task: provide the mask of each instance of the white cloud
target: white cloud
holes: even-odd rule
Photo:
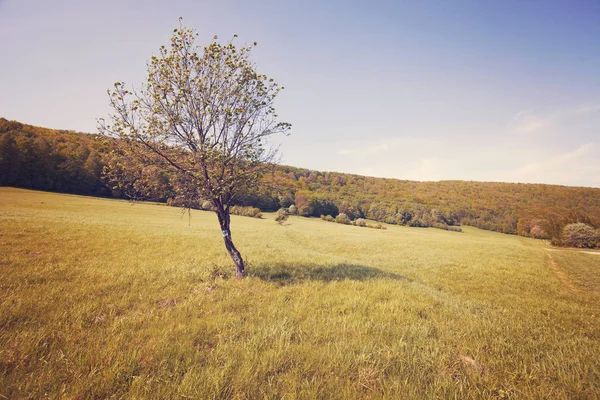
[[[549,116],[545,116],[536,114],[530,111],[521,111],[515,115],[513,122],[513,129],[521,133],[530,133],[538,131],[547,128],[551,127],[553,123],[553,119]]]
[[[600,166],[595,160],[594,153],[595,143],[586,143],[573,150],[558,154],[552,153],[546,153],[537,161],[531,162],[524,165],[509,173],[516,180],[524,182],[541,182],[561,184],[591,184],[597,186],[600,182]]]
[[[359,142],[350,143],[348,147],[339,150],[337,154],[341,156],[351,156],[358,159],[372,158],[374,156],[382,156],[393,151],[392,155],[396,155],[401,151],[403,155],[416,152],[426,152],[438,147],[441,143],[437,140],[429,139],[422,139],[409,137],[403,138],[389,138],[377,141],[373,143],[367,140]]]
[[[386,152],[395,146],[395,141],[394,140],[390,141],[385,141],[371,145],[366,145],[361,147],[342,149],[338,151],[338,155],[343,155],[358,156],[362,158]]]
[[[575,115],[580,114],[586,114],[591,113],[600,112],[600,103],[593,104],[591,103],[587,103],[589,104],[584,104],[580,106],[573,109],[571,113]]]
[[[555,111],[547,114],[537,113],[531,110],[523,110],[517,113],[513,118],[511,125],[512,130],[521,133],[531,133],[539,131],[545,131],[550,129],[559,124],[576,118],[580,118],[584,115],[600,112],[600,103],[586,103],[580,105]]]
[[[436,157],[429,158],[425,158],[420,160],[416,168],[413,169],[406,172],[407,179],[422,180],[433,181],[437,181],[443,179],[446,171],[448,168],[447,161],[441,159]]]

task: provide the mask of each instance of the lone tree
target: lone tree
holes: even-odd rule
[[[230,41],[225,44],[218,43],[216,35],[208,46],[201,47],[194,43],[198,33],[183,25],[180,18],[180,27],[175,29],[169,46],[161,46],[157,57],[153,55],[147,66],[148,80],[138,89],[127,89],[124,83],[116,82],[113,90],[108,90],[112,112],[108,120],[99,119],[99,129],[102,134],[118,139],[122,156],[134,159],[143,167],[154,166],[172,174],[178,182],[187,182],[178,194],[189,200],[208,199],[217,215],[226,248],[233,260],[238,279],[244,276],[244,261],[233,243],[230,227],[230,208],[237,195],[258,183],[259,178],[276,160],[277,149],[269,146],[267,139],[274,135],[287,132],[292,125],[279,121],[273,105],[277,95],[283,88],[265,75],[257,73],[250,59],[251,50],[256,45],[237,47]]]

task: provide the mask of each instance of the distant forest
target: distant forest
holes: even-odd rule
[[[365,218],[381,222],[419,227],[435,227],[445,229],[449,226],[466,225],[494,231],[544,239],[559,238],[565,224],[583,222],[596,228],[600,227],[600,188],[592,188],[537,184],[457,181],[421,182],[370,177],[334,172],[323,172],[287,166],[274,166],[273,171],[262,179],[264,184],[238,197],[237,205],[253,206],[267,212],[295,205],[298,215],[313,216],[347,214],[350,219]],[[191,204],[182,204],[179,194],[186,186],[168,173],[157,168],[137,166],[119,157],[113,142],[97,135],[36,127],[0,118],[0,185],[86,195],[139,199],[202,208],[202,198]],[[115,175],[119,176],[120,185],[116,185]]]

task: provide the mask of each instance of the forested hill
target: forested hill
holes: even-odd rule
[[[238,199],[240,204],[256,206],[264,210],[273,210],[294,204],[299,215],[312,216],[346,214],[352,219],[365,218],[388,223],[415,226],[433,226],[443,228],[449,225],[464,224],[495,231],[544,238],[559,237],[563,226],[572,222],[584,222],[597,228],[600,226],[600,188],[573,187],[553,185],[462,181],[421,182],[379,178],[332,172],[324,172],[278,165],[273,173],[264,178],[265,186]],[[140,198],[177,204],[177,182],[166,173],[150,168],[131,168],[136,171],[122,189],[115,192],[102,176],[103,168],[112,160],[111,145],[96,135],[40,128],[0,118],[0,185],[91,195]],[[195,206],[200,207],[202,203],[200,198]]]

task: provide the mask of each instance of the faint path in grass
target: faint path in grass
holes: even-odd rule
[[[548,248],[545,250],[555,252],[563,252],[574,251],[580,253],[590,254],[595,255],[599,255],[600,257],[600,251],[599,251],[579,250],[571,248],[564,248],[560,249],[554,248]]]
[[[551,268],[563,286],[565,288],[571,293],[576,294],[580,294],[581,292],[573,283],[569,277],[565,272],[565,271],[561,269],[559,265],[556,261],[552,256],[550,252],[546,252],[549,258],[549,264]]]
[[[599,255],[600,257],[600,252],[596,251],[580,251],[580,252],[588,254]]]

